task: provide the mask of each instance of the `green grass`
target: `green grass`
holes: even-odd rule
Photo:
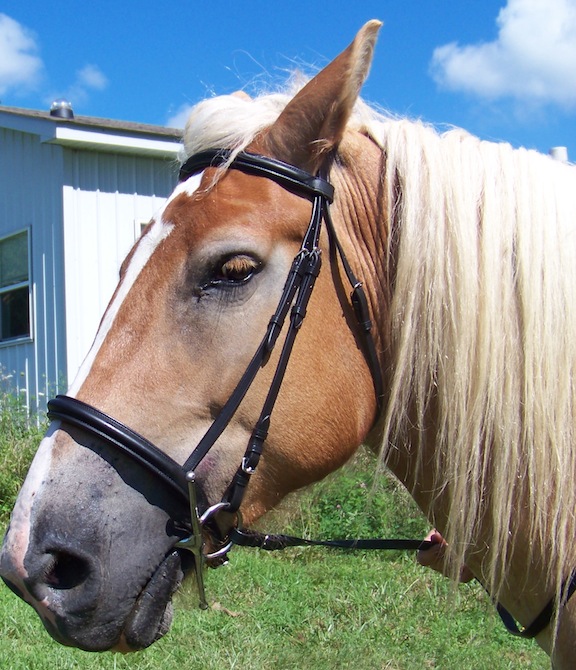
[[[341,552],[314,548],[296,548],[273,554],[257,550],[234,549],[229,566],[207,572],[207,591],[211,609],[201,612],[192,586],[186,586],[175,602],[176,615],[170,634],[149,649],[134,655],[92,654],[62,647],[51,640],[31,608],[0,586],[0,666],[1,670],[135,669],[238,670],[339,669],[351,668],[376,669],[510,670],[549,667],[547,657],[532,643],[514,639],[505,632],[482,589],[476,585],[460,585],[455,595],[446,579],[417,565],[412,554],[400,553]],[[403,490],[389,477],[373,483],[374,461],[363,453],[350,466],[307,492],[291,498],[280,512],[266,520],[266,530],[309,533],[315,536],[374,535],[421,537],[428,526]],[[13,415],[0,437],[0,522],[7,523],[3,510],[11,506],[15,490],[38,437],[37,430],[28,431]]]
[[[188,591],[177,600],[175,620],[170,633],[151,648],[134,655],[90,654],[65,648],[51,641],[31,609],[4,590],[0,596],[0,667],[6,670],[64,670],[75,668],[152,670],[158,668],[176,668],[218,670],[224,668],[248,670],[307,668],[322,669],[352,668],[405,670],[427,668],[487,670],[549,667],[545,655],[532,644],[513,639],[502,629],[480,587],[462,586],[456,599],[452,598],[445,580],[417,566],[411,556],[342,555],[313,549],[281,555],[236,550],[230,565],[207,574],[207,589],[212,608],[206,612],[197,609],[194,594]]]
[[[21,404],[11,395],[4,393],[0,391],[0,523],[6,520],[12,508],[14,500],[28,468],[31,459],[35,451],[43,431],[34,420],[30,421]]]

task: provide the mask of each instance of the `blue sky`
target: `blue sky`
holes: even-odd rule
[[[3,0],[0,6],[0,104],[47,110],[54,97],[70,98],[76,113],[162,125],[182,123],[187,106],[205,97],[243,88],[251,92],[269,83],[277,85],[293,67],[319,68],[343,49],[366,20],[377,17],[384,22],[369,79],[362,96],[398,114],[421,118],[436,125],[459,125],[487,140],[502,140],[547,152],[551,146],[567,145],[571,159],[576,159],[576,0],[334,0],[330,2],[255,0],[213,0],[209,3],[192,0],[100,0],[90,3]]]

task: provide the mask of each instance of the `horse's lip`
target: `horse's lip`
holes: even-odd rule
[[[140,594],[125,623],[121,638],[115,649],[122,652],[139,650],[148,647],[167,633],[171,625],[173,612],[172,605],[172,596],[182,582],[184,575],[181,557],[178,551],[171,551],[160,564]]]

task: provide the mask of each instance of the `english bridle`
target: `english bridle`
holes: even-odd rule
[[[362,285],[353,272],[337,236],[330,213],[335,190],[325,176],[312,174],[279,160],[242,151],[234,155],[225,149],[212,149],[192,156],[180,168],[180,182],[208,168],[226,167],[273,180],[289,191],[312,200],[312,215],[298,254],[294,258],[277,307],[270,320],[264,336],[236,387],[214,421],[184,464],[180,464],[132,429],[94,407],[69,396],[60,395],[48,402],[48,417],[79,428],[111,445],[145,468],[165,486],[180,504],[183,511],[174,524],[187,530],[175,546],[193,553],[201,608],[207,608],[202,569],[206,560],[217,560],[225,556],[234,544],[273,550],[303,544],[355,549],[427,549],[433,543],[417,540],[339,540],[317,541],[282,535],[265,535],[243,529],[239,510],[245,490],[259,463],[268,433],[271,418],[297,334],[306,315],[308,303],[321,267],[320,233],[324,221],[331,247],[338,257],[351,288],[350,298],[364,354],[372,376],[378,409],[381,409],[384,387],[366,297]],[[201,510],[198,503],[195,471],[233,417],[260,370],[268,361],[289,314],[289,321],[270,387],[241,462],[221,502]],[[526,638],[534,637],[547,627],[558,607],[564,605],[576,589],[576,570],[563,586],[560,604],[553,598],[530,626],[520,630],[512,617],[500,604],[498,611],[509,632]],[[203,528],[223,511],[236,516],[236,522],[218,550],[204,554]]]
[[[351,302],[358,326],[358,332],[372,376],[378,408],[383,395],[383,381],[375,344],[371,334],[371,323],[366,297],[361,283],[354,274],[336,234],[329,210],[334,194],[333,186],[322,176],[315,176],[282,161],[243,151],[232,157],[231,151],[214,149],[194,155],[185,162],[180,171],[180,182],[208,168],[223,166],[273,180],[289,191],[312,200],[311,218],[298,252],[293,261],[277,307],[270,320],[264,336],[240,380],[216,418],[184,464],[180,464],[132,429],[88,404],[71,397],[59,395],[48,403],[48,417],[78,427],[113,446],[143,466],[162,482],[185,506],[188,518],[175,519],[177,524],[187,526],[190,534],[175,545],[194,553],[201,605],[206,606],[202,574],[203,563],[207,558],[213,560],[226,554],[234,543],[248,544],[254,542],[255,535],[241,531],[237,522],[234,536],[229,536],[218,551],[205,555],[202,528],[219,512],[225,511],[239,518],[239,510],[247,486],[258,465],[268,433],[272,414],[296,338],[307,312],[307,307],[321,266],[322,256],[319,244],[322,222],[326,225],[329,241],[339,258],[351,289]],[[201,511],[198,505],[195,471],[230,422],[260,369],[267,363],[287,319],[289,321],[270,387],[241,462],[221,502]],[[271,549],[272,539],[267,535],[259,545]]]

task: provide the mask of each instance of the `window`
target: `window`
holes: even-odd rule
[[[0,240],[0,342],[26,337],[30,337],[30,296],[28,231],[27,230]]]
[[[138,240],[141,236],[151,221],[149,219],[147,220],[136,220],[135,223],[135,239]]]

